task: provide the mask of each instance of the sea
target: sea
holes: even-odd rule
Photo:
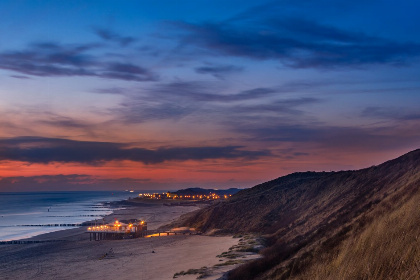
[[[0,192],[0,241],[18,240],[60,230],[74,228],[74,226],[55,226],[58,225],[79,224],[84,222],[102,218],[107,215],[112,213],[115,208],[111,208],[108,202],[119,201],[137,196],[139,192],[115,191],[81,191],[79,192]]]

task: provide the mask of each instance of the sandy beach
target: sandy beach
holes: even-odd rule
[[[211,267],[225,260],[216,257],[238,243],[239,238],[225,237],[216,237],[200,235],[184,235],[118,240],[89,241],[89,234],[85,233],[86,228],[77,228],[50,233],[31,238],[35,240],[52,240],[57,239],[65,241],[46,243],[2,245],[0,249],[0,274],[2,279],[173,279],[175,273],[205,267]],[[183,214],[198,209],[198,206],[166,206],[162,204],[141,204],[117,211],[105,218],[105,222],[121,219],[140,218],[147,221],[149,229],[156,229],[177,219]],[[205,279],[219,279],[228,268],[222,267],[213,270]],[[198,274],[188,274],[177,277],[181,279],[196,279]]]

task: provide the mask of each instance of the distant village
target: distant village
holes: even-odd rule
[[[231,194],[221,196],[214,193],[210,193],[207,195],[179,195],[168,192],[166,193],[143,193],[139,194],[139,198],[152,199],[159,199],[188,200],[209,200],[226,199],[232,196]]]
[[[188,188],[190,189],[185,189],[173,192],[155,193],[140,193],[139,198],[147,199],[151,199],[180,200],[207,201],[226,199],[230,198],[234,194],[241,190],[239,189],[233,188],[225,190],[210,189],[192,188]]]
[[[88,227],[86,232],[89,233],[90,239],[96,241],[110,239],[120,239],[144,237],[167,236],[181,234],[199,234],[194,228],[174,228],[170,230],[161,231],[157,230],[147,230],[147,221],[134,219],[133,220],[121,221],[116,220],[112,223],[104,224],[95,224]],[[134,200],[138,199],[155,200],[171,200],[171,203],[164,203],[164,205],[172,206],[173,205],[187,205],[194,204],[198,202],[209,202],[217,200],[226,200],[242,189],[233,188],[225,190],[194,188],[189,188],[172,192],[152,193],[140,193]],[[172,200],[178,201],[173,204]],[[133,198],[128,199],[133,201]],[[134,192],[132,189],[130,192]]]

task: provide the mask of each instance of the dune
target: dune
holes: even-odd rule
[[[229,280],[261,279],[347,279],[420,279],[420,250],[410,248],[418,248],[419,225],[417,217],[420,188],[420,148],[380,165],[358,170],[331,172],[299,172],[284,176],[239,192],[223,203],[214,204],[195,213],[178,226],[194,227],[204,232],[237,233],[257,232],[264,235],[267,247],[261,251],[263,258],[246,264],[229,273]]]

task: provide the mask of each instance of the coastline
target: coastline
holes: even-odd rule
[[[135,218],[141,218],[149,221],[149,230],[151,226],[156,228],[167,224],[164,216],[161,222],[154,220],[155,213],[151,213],[151,211],[142,211],[146,207],[157,207],[168,206],[168,204],[163,202],[147,201],[136,201],[132,199],[125,199],[111,202],[99,202],[106,205],[107,205],[112,213],[105,215],[101,218],[93,219],[80,222],[80,226],[74,227],[62,227],[59,229],[54,231],[43,233],[28,237],[18,238],[10,240],[0,240],[0,242],[27,241],[41,241],[59,239],[81,233],[81,232],[85,232],[88,225],[96,222],[99,224],[112,222],[116,219],[121,220]],[[177,220],[177,214],[185,214],[203,207],[189,204],[181,205],[177,206],[182,206],[187,208],[181,208],[181,210],[187,209],[187,211],[181,211],[177,208],[170,220],[171,221]],[[169,205],[173,207],[178,205]]]
[[[45,233],[27,238],[18,239],[24,241],[40,241],[60,239],[68,240],[67,239],[86,232],[88,225],[97,221],[99,225],[103,222],[106,223],[110,223],[116,220],[132,219],[134,218],[146,220],[148,223],[148,229],[152,230],[168,224],[178,219],[182,215],[199,209],[200,207],[191,205],[187,206],[179,205],[181,206],[167,206],[162,202],[147,201],[135,202],[129,199],[105,203],[111,206],[112,213],[104,216],[103,218],[89,220],[82,223],[83,225],[77,228],[66,228],[52,232]],[[170,212],[167,207],[172,207]]]
[[[95,219],[101,219],[105,216],[111,214],[117,210],[119,204],[129,198],[127,192],[93,191],[88,191],[84,192],[80,191],[59,191],[55,192],[12,192],[6,193],[0,192],[1,211],[0,220],[0,243],[30,239],[48,233],[79,228],[82,224]]]
[[[238,244],[239,239],[228,236],[219,237],[200,235],[183,235],[159,237],[115,240],[89,241],[89,235],[85,233],[86,227],[67,229],[35,236],[25,240],[61,240],[63,241],[28,244],[21,244],[1,245],[0,256],[0,273],[4,279],[114,279],[116,274],[121,279],[172,279],[176,273],[204,267],[214,267],[222,261],[217,256]],[[149,229],[155,229],[168,224],[176,220],[182,215],[198,209],[200,206],[169,206],[162,203],[137,203],[132,203],[124,209],[117,209],[111,214],[104,217],[104,222],[112,222],[115,218],[121,220],[135,218],[141,218],[147,221]],[[206,279],[217,279],[234,266],[223,266],[213,271]],[[183,280],[196,279],[198,274],[187,274],[176,277]],[[128,201],[120,201],[117,206],[125,205]]]

